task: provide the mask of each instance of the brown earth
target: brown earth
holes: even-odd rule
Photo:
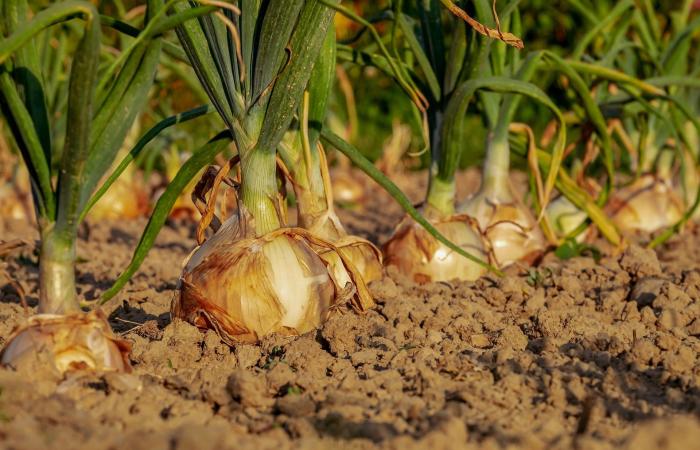
[[[512,267],[506,277],[487,276],[477,281],[416,285],[395,272],[370,286],[379,306],[363,316],[337,313],[318,331],[296,338],[271,336],[258,345],[224,346],[214,332],[202,333],[188,324],[170,321],[168,310],[182,261],[194,246],[192,224],[172,223],[165,228],[140,271],[107,310],[114,329],[133,344],[133,375],[74,375],[60,381],[43,374],[0,369],[0,447],[10,449],[276,449],[467,448],[700,449],[700,229],[687,230],[657,252],[634,245],[621,254],[595,261],[585,256],[562,262],[548,256],[538,268]],[[86,228],[79,247],[78,275],[82,297],[94,300],[125,267],[145,221],[97,224]],[[0,220],[0,239],[24,238],[29,244],[0,259],[0,342],[33,310],[37,297],[36,236],[23,224]],[[352,231],[382,243],[402,213],[384,194],[372,193],[364,203],[365,211],[345,210],[340,214]],[[425,179],[417,175],[401,179],[410,192],[420,192]],[[11,278],[25,290],[30,310],[24,311]],[[476,184],[472,174],[463,175],[465,191]]]

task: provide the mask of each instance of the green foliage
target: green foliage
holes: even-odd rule
[[[599,249],[589,244],[577,242],[575,239],[567,238],[555,249],[555,255],[559,258],[564,260],[574,258],[572,257],[587,256],[591,256],[597,263],[601,257],[601,253]]]

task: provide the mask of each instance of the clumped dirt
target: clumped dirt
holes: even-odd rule
[[[416,285],[395,271],[370,287],[379,306],[361,317],[351,313],[334,315],[320,330],[297,338],[270,336],[257,345],[224,346],[214,332],[203,333],[188,324],[170,321],[168,311],[182,260],[194,246],[192,224],[172,223],[164,229],[139,273],[107,309],[113,328],[132,343],[133,375],[73,375],[61,380],[42,374],[0,369],[0,447],[11,449],[67,448],[88,449],[365,449],[474,448],[497,449],[693,449],[700,443],[700,230],[688,229],[657,252],[633,244],[622,253],[595,260],[583,256],[562,262],[549,255],[537,268],[511,267],[506,277],[487,276],[475,281]],[[127,263],[145,221],[95,224],[83,230],[78,268],[81,296],[96,299]],[[36,237],[22,224],[0,221],[0,236],[24,238],[29,244],[0,259],[0,341],[33,310],[37,297]],[[402,213],[382,194],[371,194],[364,203],[365,211],[343,210],[340,214],[353,232],[383,242]],[[421,176],[403,179],[412,192],[420,192]],[[10,279],[18,281],[29,305],[26,312]]]

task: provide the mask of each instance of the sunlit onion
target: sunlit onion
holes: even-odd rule
[[[338,276],[339,269],[331,267],[320,254],[336,251],[334,246],[299,228],[282,228],[259,237],[246,237],[245,232],[249,227],[240,227],[236,217],[227,220],[214,236],[193,252],[182,274],[179,292],[175,295],[171,309],[171,316],[185,320],[201,328],[215,329],[226,343],[231,345],[243,342],[255,342],[260,338],[271,333],[300,334],[313,330],[324,322],[334,306],[348,303],[359,311],[372,307],[373,302],[361,277],[343,255],[338,255],[346,270]]]
[[[40,314],[30,317],[27,322],[13,332],[5,346],[0,357],[2,364],[20,368],[26,364],[28,368],[41,355],[46,356],[58,373],[62,374],[70,371],[85,370],[130,372],[131,368],[128,356],[130,349],[129,343],[116,337],[102,313],[95,311],[87,314],[79,313],[66,315]]]
[[[682,218],[684,211],[684,206],[682,201],[673,190],[669,183],[652,175],[644,175],[629,185],[615,191],[608,203],[607,209],[615,225],[624,231],[631,232],[637,231],[652,232],[671,226]]]
[[[24,220],[31,216],[27,207],[14,190],[11,184],[8,183],[0,186],[0,216],[5,219]]]
[[[340,203],[360,205],[365,196],[365,186],[352,176],[351,172],[346,170],[335,170],[331,176],[332,182],[333,198]]]
[[[0,155],[0,217],[21,221],[25,221],[31,223],[36,223],[34,218],[29,177],[25,165],[18,165],[14,158],[9,155]]]
[[[93,206],[88,214],[89,218],[94,221],[107,220],[132,219],[143,216],[148,210],[148,197],[140,181],[128,172],[126,177],[117,179],[115,183],[107,190],[101,199]]]
[[[398,226],[393,235],[384,247],[384,262],[387,267],[392,266],[396,267],[400,272],[416,282],[422,283],[453,280],[451,279],[470,280],[477,279],[486,272],[485,268],[455,252],[438,241],[421,226],[407,216]],[[434,227],[448,239],[466,251],[486,261],[487,257],[481,237],[468,218],[461,216],[454,216],[443,220],[433,221]]]
[[[509,195],[500,197],[502,199],[490,198],[480,193],[471,197],[458,208],[458,212],[468,215],[476,220],[490,247],[496,263],[499,267],[505,267],[517,261],[531,261],[544,251],[546,243],[542,233],[528,209],[512,200]]]
[[[318,217],[303,217],[303,226],[313,235],[330,242],[353,264],[366,283],[381,279],[383,272],[381,251],[373,244],[365,239],[352,235],[348,235],[334,211],[331,207]],[[324,252],[320,254],[334,267],[338,269],[338,277],[346,270],[335,252]]]

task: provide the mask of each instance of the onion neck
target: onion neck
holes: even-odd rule
[[[300,133],[295,133],[286,140],[285,145],[280,145],[280,153],[294,181],[293,188],[295,193],[298,213],[298,226],[309,229],[313,224],[313,219],[327,212],[328,208],[327,194],[324,185],[321,166],[322,162],[316,149],[305,150],[302,144]]]
[[[243,203],[253,218],[257,237],[280,228],[281,224],[277,204],[279,199],[276,176],[276,152],[255,148],[242,155],[241,165],[242,174],[241,195]]]
[[[668,150],[663,150],[660,154],[658,158],[657,170],[656,173],[658,178],[670,184],[672,179],[672,174],[674,155],[672,151]]]
[[[437,175],[437,169],[434,165],[431,169],[431,174],[426,202],[429,207],[438,212],[440,216],[445,217],[452,216],[455,212],[455,206],[454,206],[456,191],[454,176],[451,180],[443,179]]]
[[[297,202],[299,217],[299,225],[303,227],[307,227],[311,225],[308,220],[328,211],[327,196],[321,175],[320,161],[315,157],[310,168],[303,163],[298,165],[298,169],[292,171],[295,181],[299,181],[298,186],[295,186],[295,193],[297,197]]]
[[[483,177],[479,193],[479,195],[492,200],[497,200],[501,202],[509,201],[511,196],[509,189],[510,149],[508,138],[508,127],[499,125],[495,130],[490,133],[488,139],[486,157],[483,169]]]
[[[39,280],[40,288],[38,313],[64,314],[80,310],[76,292],[75,271],[76,252],[75,237],[67,236],[67,233],[60,233],[53,224],[48,224],[42,233],[40,256],[40,269]]]

